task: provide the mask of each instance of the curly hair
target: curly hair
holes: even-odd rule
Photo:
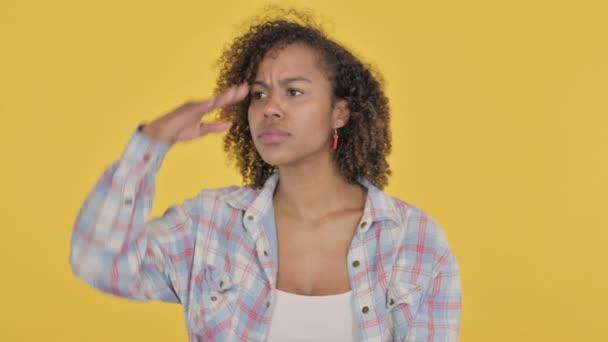
[[[332,154],[340,173],[349,182],[354,184],[361,178],[365,178],[372,184],[382,190],[388,183],[388,177],[392,174],[386,159],[391,151],[391,136],[389,124],[389,109],[388,100],[383,91],[382,76],[369,65],[365,65],[344,47],[328,37],[320,27],[315,24],[311,15],[291,9],[275,9],[276,16],[256,17],[245,33],[238,37],[228,46],[224,50],[218,61],[220,71],[214,92],[218,94],[231,86],[245,82],[251,84],[256,76],[257,68],[267,52],[275,48],[280,48],[292,43],[303,43],[317,51],[321,55],[322,64],[333,90],[333,99],[347,99],[350,112],[350,118],[344,127],[338,129],[341,146]],[[243,101],[223,108],[218,113],[220,119],[231,123],[231,127],[224,138],[224,150],[232,160],[236,160],[245,184],[250,187],[261,188],[268,177],[277,171],[276,167],[265,162],[255,148],[250,131],[248,119],[248,109],[252,95],[248,95]]]

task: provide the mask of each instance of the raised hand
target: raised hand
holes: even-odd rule
[[[142,129],[142,133],[155,140],[172,144],[176,142],[190,141],[201,137],[209,133],[219,133],[224,131],[229,128],[230,124],[226,122],[218,121],[210,123],[202,123],[201,120],[203,116],[219,108],[236,103],[244,99],[249,91],[249,87],[247,83],[243,83],[239,85],[232,87],[220,95],[198,102],[187,102],[171,112],[166,114],[150,123],[145,125]]]

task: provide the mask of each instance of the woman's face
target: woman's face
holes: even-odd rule
[[[333,128],[343,126],[346,121],[342,118],[345,106],[333,106],[332,101],[332,88],[324,70],[321,66],[320,56],[315,50],[301,43],[294,43],[277,50],[271,50],[260,63],[251,90],[251,101],[248,113],[248,119],[253,141],[259,154],[269,164],[278,166],[291,165],[309,159],[314,160],[319,154],[330,153]]]

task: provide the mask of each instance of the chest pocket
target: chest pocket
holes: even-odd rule
[[[424,290],[420,285],[402,282],[397,278],[389,283],[386,295],[386,308],[391,320],[391,329],[396,337],[405,337],[409,331],[420,306]]]
[[[187,320],[190,330],[196,334],[207,338],[213,340],[227,336],[230,332],[234,330],[234,320],[235,310],[240,294],[243,290],[240,285],[241,281],[232,277],[229,273],[217,270],[213,265],[203,265],[201,271],[196,274],[192,282],[192,287],[190,300],[187,310]]]

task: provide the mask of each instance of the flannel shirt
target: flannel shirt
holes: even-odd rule
[[[277,278],[276,239],[274,233],[273,196],[279,174],[272,175],[261,189],[233,186],[202,189],[194,196],[167,208],[161,216],[148,219],[155,192],[155,177],[171,145],[150,138],[141,133],[141,123],[132,133],[120,157],[107,167],[88,194],[77,215],[71,235],[70,264],[75,275],[91,286],[106,293],[139,301],[156,300],[182,304],[190,341],[264,341],[272,318],[274,290]],[[415,341],[426,342],[459,341],[461,305],[461,286],[458,264],[449,246],[445,232],[428,213],[410,204],[388,195],[362,178],[359,182],[368,189],[364,211],[350,246],[346,262],[361,341]]]

